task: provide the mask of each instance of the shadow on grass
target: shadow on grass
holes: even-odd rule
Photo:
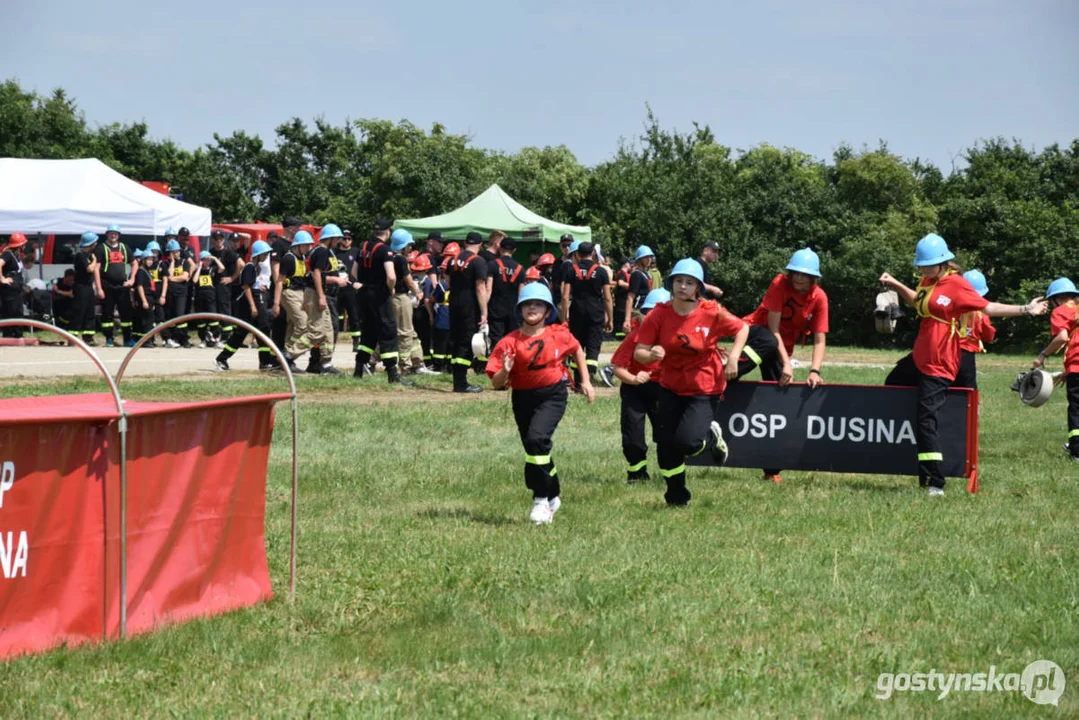
[[[417,513],[418,517],[433,519],[464,519],[474,522],[498,527],[518,523],[518,519],[505,516],[477,512],[464,508],[431,508]]]

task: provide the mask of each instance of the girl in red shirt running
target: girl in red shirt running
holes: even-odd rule
[[[740,357],[749,333],[749,326],[739,318],[726,312],[714,301],[701,299],[704,270],[695,259],[682,259],[675,265],[666,283],[672,295],[671,302],[658,304],[648,315],[640,326],[633,358],[644,366],[660,360],[659,381],[657,451],[660,470],[667,483],[665,498],[668,505],[681,506],[687,505],[692,495],[686,486],[685,459],[710,450],[716,466],[726,462],[727,450],[719,423],[715,421],[715,407],[728,381],[737,377],[738,369],[734,358]],[[718,347],[719,338],[734,336],[735,340],[725,368]]]
[[[529,519],[537,525],[550,523],[561,504],[557,471],[551,456],[553,434],[565,412],[568,394],[563,359],[571,355],[582,368],[585,363],[584,351],[564,324],[546,325],[546,320],[556,312],[549,288],[536,281],[522,288],[516,305],[520,327],[500,340],[491,353],[485,369],[494,388],[512,387],[512,408],[525,452],[525,484],[533,493],[533,506]],[[594,402],[594,391],[587,374],[582,377],[580,389],[590,404]]]
[[[1045,297],[1053,306],[1051,317],[1051,330],[1053,337],[1048,346],[1038,355],[1033,364],[1033,368],[1041,368],[1049,356],[1067,346],[1064,362],[1064,382],[1067,388],[1068,409],[1067,414],[1069,435],[1065,448],[1073,461],[1079,462],[1079,290],[1069,278],[1059,278],[1051,283]]]
[[[960,361],[957,376],[951,387],[978,389],[977,382],[976,355],[985,352],[984,344],[993,342],[997,333],[988,316],[979,310],[965,314],[962,324],[966,326],[960,340]],[[962,275],[969,282],[979,296],[983,297],[989,292],[984,274],[977,270],[970,270]]]
[[[644,364],[637,362],[634,358],[640,324],[636,314],[645,315],[659,303],[668,302],[672,296],[666,289],[657,289],[649,292],[637,310],[630,314],[631,330],[613,354],[610,364],[614,376],[620,379],[622,451],[627,463],[627,483],[651,480],[647,468],[647,444],[645,432],[645,420],[651,423],[654,439],[656,435],[658,394],[659,386],[652,375],[658,377],[659,361]]]
[[[995,318],[1045,314],[1048,304],[1040,297],[1022,306],[986,302],[950,262],[955,257],[942,237],[930,233],[917,243],[914,264],[923,278],[916,291],[907,287],[885,272],[878,281],[896,291],[901,299],[914,307],[921,321],[913,352],[899,361],[885,381],[886,385],[916,386],[918,395],[916,441],[918,452],[919,481],[921,486],[928,486],[930,496],[944,495],[945,482],[941,469],[943,454],[938,440],[937,415],[945,401],[947,388],[956,380],[960,360],[961,318],[967,313],[977,310]]]

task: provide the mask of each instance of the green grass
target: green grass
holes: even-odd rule
[[[526,522],[531,500],[522,480],[523,458],[505,393],[463,399],[448,393],[444,379],[425,392],[390,390],[379,380],[303,378],[299,585],[297,603],[287,603],[289,415],[281,405],[272,453],[268,499],[268,549],[278,598],[259,607],[167,629],[129,641],[53,652],[0,664],[0,717],[82,715],[615,716],[1051,715],[1079,715],[1078,469],[1062,455],[1066,402],[1059,392],[1041,409],[1022,408],[1009,389],[1019,358],[983,375],[982,492],[969,497],[962,481],[951,481],[945,498],[929,500],[910,478],[785,472],[782,486],[762,483],[758,471],[690,469],[694,500],[686,510],[666,509],[660,482],[627,487],[619,445],[617,394],[606,390],[592,407],[575,397],[554,440],[565,503],[553,525],[536,529]],[[1060,664],[1070,680],[1058,710],[1037,707],[1015,693],[954,693],[941,702],[931,693],[897,693],[887,702],[874,699],[876,677],[883,672],[1021,672],[1026,663],[1045,658]],[[131,380],[133,393],[154,398],[213,397],[213,384]],[[837,367],[826,374],[833,382],[880,383],[881,370]],[[229,383],[233,393],[278,385],[253,377]],[[69,390],[66,380],[47,385],[49,393]]]

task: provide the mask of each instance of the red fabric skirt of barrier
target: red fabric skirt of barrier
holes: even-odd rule
[[[288,394],[196,403],[124,403],[128,415],[127,540],[128,632],[142,632],[161,624],[218,613],[253,604],[272,596],[264,540],[265,483],[276,401],[289,398]],[[0,400],[0,658],[119,634],[120,598],[120,460],[117,414],[107,394]]]

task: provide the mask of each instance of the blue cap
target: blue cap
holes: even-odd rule
[[[166,239],[170,237],[177,237],[177,232],[174,227],[170,227],[165,231],[164,236]]]
[[[322,227],[320,234],[320,241],[324,241],[330,239],[343,237],[343,233],[337,224],[330,223]]]
[[[808,248],[804,248],[795,252],[785,269],[789,271],[798,272],[820,278],[821,278],[819,257],[814,251]]]
[[[549,318],[556,312],[551,293],[547,286],[543,283],[539,282],[533,282],[521,288],[518,300],[516,305],[518,321],[520,318],[520,306],[524,303],[530,301],[541,301],[546,303],[550,308],[546,318]]]
[[[658,288],[649,292],[642,303],[639,309],[643,311],[651,310],[657,304],[670,301],[671,296],[670,292],[663,288]]]
[[[1050,283],[1045,295],[1045,300],[1059,294],[1079,294],[1079,291],[1071,280],[1067,278],[1059,278]]]
[[[132,253],[132,257],[137,260],[145,257],[146,253],[141,249],[137,249]]]
[[[988,293],[988,287],[986,279],[984,275],[981,271],[975,269],[963,273],[963,277],[969,282],[977,293],[983,297]]]
[[[413,237],[410,232],[404,229],[398,229],[393,231],[390,240],[391,249],[395,252],[400,252],[405,248],[413,244]]]
[[[579,250],[581,243],[579,240],[574,240],[570,246],[568,250],[568,254],[572,254],[577,252]]]
[[[931,233],[921,239],[916,246],[915,258],[913,264],[918,267],[938,265],[953,259],[955,255],[949,249],[944,239],[937,234]]]
[[[302,245],[314,244],[313,236],[307,231],[301,230],[296,233],[290,247],[296,247]]]
[[[82,234],[79,243],[79,247],[88,247],[94,244],[99,240],[99,236],[91,231],[87,231]]]
[[[180,251],[181,247],[177,240],[169,240],[166,246],[166,252]]]
[[[119,225],[114,223],[107,226],[106,232],[113,232],[122,233]]]
[[[253,242],[251,253],[252,258],[272,252],[272,247],[267,242],[260,240]]]
[[[146,252],[150,254],[154,252],[161,252],[161,247],[159,243],[155,240],[148,242],[145,248]]]
[[[674,277],[680,275],[685,275],[694,278],[699,284],[703,284],[703,280],[704,276],[702,267],[698,261],[690,258],[686,258],[677,262],[665,281],[664,286],[668,291],[672,290]]]
[[[202,260],[209,259],[213,257],[211,253],[208,251],[204,250],[202,251],[201,251],[199,255],[199,259]]]
[[[642,259],[655,256],[654,253],[650,247],[645,245],[642,245],[637,248],[635,256],[635,261],[639,262]]]

